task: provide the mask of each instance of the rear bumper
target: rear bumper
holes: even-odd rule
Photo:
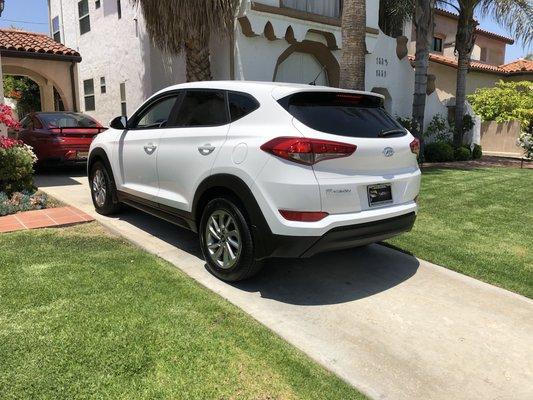
[[[416,219],[416,213],[412,212],[403,215],[381,220],[365,223],[334,228],[322,236],[318,237],[306,236],[301,237],[267,234],[256,232],[260,237],[259,243],[263,245],[263,258],[275,257],[300,258],[304,258],[311,257],[319,253],[356,247],[365,245],[381,241],[411,230]]]

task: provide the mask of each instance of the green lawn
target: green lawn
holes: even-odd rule
[[[508,289],[532,298],[533,294],[533,170],[492,168],[471,170],[447,169],[423,169],[422,186],[420,197],[420,212],[413,231],[389,241],[393,245],[413,253],[418,257],[501,287]]]
[[[78,398],[143,399],[166,398],[183,399],[363,399],[355,390],[311,361],[301,353],[235,307],[199,285],[169,264],[105,233],[96,223],[71,228],[30,231],[0,235],[0,398],[74,399]]]

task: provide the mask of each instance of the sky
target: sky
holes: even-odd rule
[[[14,26],[28,31],[49,33],[48,18],[47,0],[5,0],[5,9],[0,21],[0,27],[7,28]],[[530,53],[533,53],[533,46],[526,47],[521,43],[516,43],[512,46],[508,45],[506,53],[506,62],[512,61],[525,56]],[[481,18],[478,16],[481,28],[505,36],[510,36],[509,32],[499,26],[495,21],[490,18]]]

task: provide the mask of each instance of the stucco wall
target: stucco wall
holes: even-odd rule
[[[491,121],[493,122],[483,122],[481,129],[481,143],[484,153],[499,155],[508,155],[522,157],[523,153],[520,148],[516,144],[520,131],[520,125],[519,121],[513,121],[501,124]]]
[[[185,78],[183,60],[179,57],[163,56],[152,44],[147,35],[142,14],[129,0],[122,0],[122,18],[118,19],[116,0],[102,0],[100,9],[95,9],[95,1],[89,1],[91,31],[80,36],[77,1],[51,0],[51,17],[60,16],[62,42],[67,46],[78,50],[84,60],[79,64],[79,74],[80,110],[96,118],[105,124],[121,113],[120,84],[126,82],[127,111],[130,115],[144,100],[156,91],[171,84],[183,82]],[[96,111],[85,111],[83,92],[83,80],[94,79]],[[101,94],[100,83],[101,76],[106,80],[106,94]]]

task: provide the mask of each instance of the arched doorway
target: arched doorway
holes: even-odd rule
[[[3,74],[4,95],[6,104],[9,104],[13,109],[16,116],[20,119],[24,118],[29,113],[42,111],[42,98],[40,86],[37,82],[26,76]]]
[[[315,81],[316,85],[325,86],[329,86],[328,74],[324,67],[316,59],[312,54],[296,52],[292,54],[278,66],[277,75],[276,73],[275,81],[279,82],[302,83],[309,83]]]
[[[312,82],[316,79],[316,84],[321,85],[339,87],[340,69],[338,61],[327,46],[321,43],[305,40],[303,42],[294,44],[289,47],[279,56],[274,73],[273,81],[280,82],[302,83],[307,84]]]

